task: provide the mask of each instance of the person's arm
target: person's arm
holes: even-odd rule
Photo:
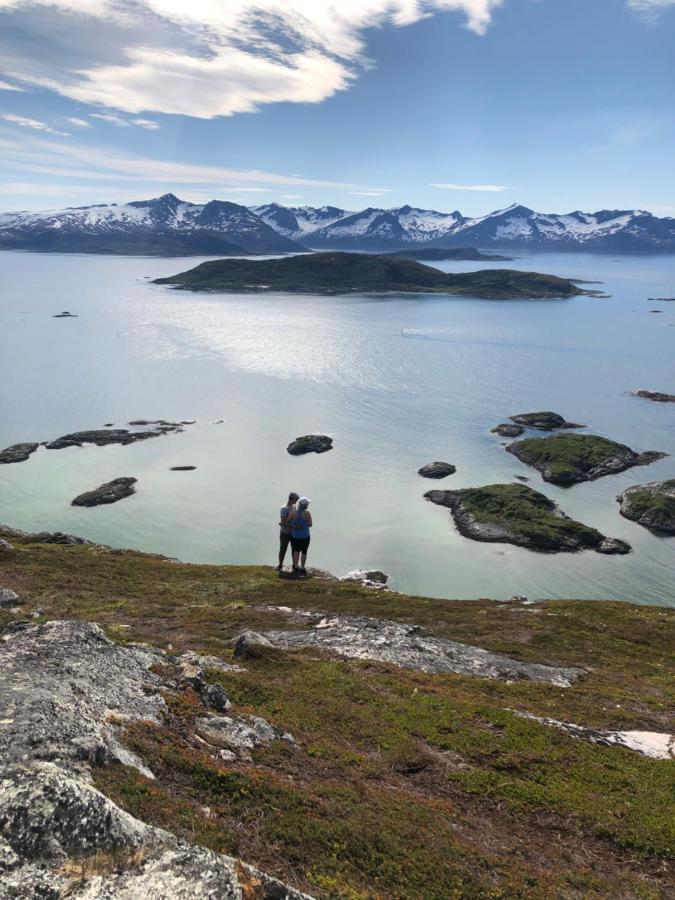
[[[280,511],[280,519],[279,523],[280,527],[287,526],[290,515],[290,511],[286,506],[286,513],[284,516],[283,511],[284,507],[282,507]]]
[[[309,527],[312,527],[313,523],[311,514],[307,509],[304,513],[304,515],[306,522]]]

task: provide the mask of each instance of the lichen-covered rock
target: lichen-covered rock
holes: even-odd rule
[[[288,445],[287,452],[292,455],[301,455],[312,452],[319,454],[326,452],[333,449],[333,439],[327,435],[317,434],[298,437]]]
[[[71,505],[75,506],[90,507],[111,504],[128,497],[135,493],[135,485],[138,479],[131,477],[121,477],[103,484],[92,490],[79,495],[72,501]]]
[[[0,464],[6,464],[17,463],[25,461],[38,449],[39,443],[32,443],[21,443],[12,445],[0,451]]]
[[[446,462],[436,461],[423,466],[418,470],[418,474],[423,477],[433,479],[439,479],[444,478],[456,472],[456,467],[453,465]]]
[[[5,553],[10,552],[14,549],[12,544],[4,539],[0,539],[0,553]]]
[[[304,619],[313,626],[308,630],[278,631],[265,632],[275,646],[288,649],[306,646],[326,649],[351,658],[378,660],[402,667],[433,673],[448,672],[517,681],[526,680],[568,687],[584,674],[583,670],[571,667],[560,667],[520,662],[501,654],[492,653],[481,648],[429,636],[418,626],[361,616],[320,616],[305,612]]]
[[[38,626],[16,625],[4,631],[0,646],[0,900],[61,900],[66,896],[81,900],[189,900],[200,898],[244,900],[312,900],[305,895],[232,858],[191,845],[158,828],[145,824],[122,810],[93,786],[89,767],[113,760],[151,774],[114,735],[115,721],[161,718],[165,705],[157,690],[167,685],[149,667],[169,662],[169,656],[146,646],[115,646],[96,625],[79,622],[53,622]],[[237,733],[242,744],[292,738],[262,719],[247,716],[245,727]],[[221,660],[194,655],[214,669]],[[74,880],[68,874],[81,865],[82,874]],[[89,866],[100,855],[103,864]]]
[[[262,635],[256,632],[248,630],[240,634],[236,640],[234,646],[233,656],[236,658],[256,658],[266,648],[273,647],[269,640]]]
[[[246,754],[252,749],[275,740],[283,740],[294,744],[293,736],[268,722],[263,718],[256,716],[237,717],[221,716],[210,716],[196,719],[196,730],[198,735],[209,744],[230,749],[234,751]]]
[[[113,718],[160,720],[166,705],[159,693],[160,678],[149,671],[150,666],[165,661],[161,653],[147,649],[122,647],[112,643],[98,626],[89,623],[56,621],[40,625],[17,625],[5,630],[0,645],[0,721],[0,761],[48,760],[70,765],[84,760],[97,764],[111,759],[136,766],[147,775],[147,770],[117,739]]]
[[[666,481],[649,483],[628,488],[616,499],[621,504],[620,511],[621,515],[647,528],[657,534],[668,535],[675,535],[675,479]]]
[[[114,851],[122,848],[137,847],[148,842],[151,829],[120,809],[97,790],[82,779],[69,776],[57,765],[45,762],[4,767],[0,776],[0,834],[16,854],[26,860],[64,860],[67,856],[89,854],[101,850]]]

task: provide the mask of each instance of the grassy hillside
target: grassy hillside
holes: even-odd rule
[[[566,689],[543,683],[511,683],[457,675],[432,675],[367,661],[340,659],[316,650],[265,651],[240,673],[214,673],[239,709],[257,714],[293,733],[297,746],[277,742],[254,752],[252,764],[223,762],[192,740],[195,717],[204,712],[195,693],[187,689],[167,697],[170,712],[164,724],[133,723],[125,739],[157,775],[153,782],[118,764],[95,769],[97,786],[135,815],[202,845],[237,854],[321,898],[506,898],[666,898],[675,887],[667,861],[674,845],[672,810],[673,765],[621,749],[590,744],[513,713],[518,710],[601,728],[665,731],[672,726],[674,610],[612,602],[555,601],[530,607],[486,601],[446,601],[375,592],[356,585],[313,578],[302,582],[280,579],[271,568],[184,565],[141,553],[90,546],[63,547],[2,533],[15,547],[0,558],[1,583],[23,597],[20,615],[98,620],[118,642],[143,641],[174,650],[195,649],[231,658],[230,639],[244,628],[288,627],[287,614],[269,606],[371,615],[420,625],[431,633],[502,652],[523,660],[585,667],[588,676]],[[0,630],[17,617],[0,609]]]
[[[264,260],[220,260],[205,262],[187,271],[170,277],[157,279],[154,283],[176,285],[199,290],[232,291],[240,292],[273,290],[277,291],[319,293],[378,292],[433,292],[495,299],[568,297],[584,293],[573,281],[550,275],[505,269],[486,270],[472,273],[446,274],[437,269],[403,257],[357,253],[324,252]]]

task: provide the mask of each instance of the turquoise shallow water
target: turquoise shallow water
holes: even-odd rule
[[[418,296],[336,298],[278,295],[200,295],[152,285],[146,279],[182,270],[200,261],[6,253],[0,254],[0,446],[138,418],[197,418],[197,424],[178,434],[131,446],[39,451],[27,463],[0,467],[0,520],[28,529],[69,530],[109,544],[162,552],[189,561],[270,563],[276,554],[276,511],[290,488],[310,495],[315,524],[309,561],[339,574],[360,566],[383,568],[401,590],[446,597],[609,597],[675,605],[675,539],[657,537],[619,516],[615,496],[630,484],[675,477],[675,407],[636,399],[629,392],[641,387],[675,392],[675,303],[649,304],[647,297],[675,296],[675,259],[552,255],[521,258],[513,266],[602,281],[611,299],[503,302]],[[568,514],[634,545],[628,557],[605,557],[592,553],[546,556],[503,545],[481,545],[458,536],[447,511],[429,504],[421,497],[430,486],[460,487],[507,481],[524,473]],[[552,408],[602,434],[640,449],[659,449],[674,455],[653,465],[564,490],[548,485],[507,453],[489,428],[516,412]],[[68,505],[76,494],[123,474],[139,478],[137,495],[109,508],[79,509]],[[321,456],[289,457],[284,446],[297,435],[316,430],[333,435],[336,449]],[[458,473],[442,482],[429,482],[415,475],[420,465],[438,459],[456,464]],[[169,472],[170,465],[196,464],[195,473]],[[446,271],[470,271],[477,263],[447,264]],[[51,319],[64,308],[79,314],[77,319]]]

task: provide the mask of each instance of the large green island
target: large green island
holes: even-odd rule
[[[546,274],[505,269],[493,269],[468,273],[446,274],[437,269],[403,257],[360,253],[324,252],[264,260],[226,259],[205,262],[185,272],[154,280],[154,284],[173,285],[196,290],[247,292],[279,291],[295,293],[334,294],[369,292],[386,293],[438,293],[494,299],[551,299],[598,293],[581,289],[577,281]]]

